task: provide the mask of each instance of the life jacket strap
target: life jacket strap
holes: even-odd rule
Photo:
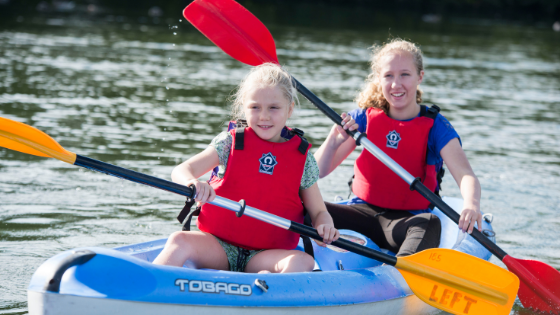
[[[307,140],[304,136],[304,132],[300,129],[296,128],[294,128],[290,130],[290,132],[291,134],[297,136],[301,139],[300,145],[298,147],[298,151],[303,154],[306,154],[309,146],[309,142]]]
[[[440,111],[440,107],[434,104],[433,103],[431,107],[429,107],[425,105],[419,105],[421,106],[420,117],[425,117],[433,119],[435,119]]]
[[[191,221],[193,216],[197,216],[200,214],[201,208],[202,207],[196,207],[195,210],[189,213],[186,220],[184,224],[183,223],[182,231],[190,231]]]
[[[246,120],[241,120],[240,118],[240,120],[232,122],[230,122],[230,124],[228,128],[228,131],[234,128],[235,128],[235,145],[234,149],[237,150],[243,150],[244,146],[244,128],[248,126]]]
[[[243,127],[239,127],[235,129],[235,145],[234,149],[237,150],[243,150],[244,148],[244,133],[245,129]]]
[[[438,185],[438,189],[436,189],[435,194],[439,197],[441,198],[440,193],[438,192],[442,191],[442,187],[441,185],[443,178],[445,174],[445,169],[442,164],[436,175],[436,177]]]
[[[420,116],[422,116],[436,120],[435,119],[440,111],[440,107],[434,104],[432,104],[432,106],[428,108],[426,105],[421,105],[421,111]],[[437,185],[436,189],[434,193],[439,197],[441,198],[440,193],[439,193],[442,189],[441,185],[445,171],[445,170],[442,164],[441,166],[442,167],[438,170],[436,175]],[[430,203],[429,208],[433,210],[433,208],[436,206],[432,203]]]
[[[187,197],[185,205],[177,217],[177,220],[182,224],[189,213],[191,208],[194,204],[195,203],[196,189],[195,185],[192,185],[188,187],[192,189],[192,197]]]
[[[183,231],[190,231],[190,225],[192,218],[194,215],[198,216],[200,212],[200,207],[196,207],[195,211],[191,212],[191,209],[195,202],[194,196],[196,196],[196,189],[194,185],[192,185],[188,187],[192,189],[192,196],[194,197],[187,197],[185,204],[185,205],[177,217],[177,219],[182,225],[183,223]]]
[[[304,247],[304,251],[309,255],[314,258],[314,250],[312,244],[312,243],[309,237],[302,235],[300,235]],[[312,224],[310,216],[306,209],[304,207],[304,225],[308,226],[313,227]]]
[[[185,205],[179,214],[177,218],[182,225],[183,223],[182,231],[190,231],[190,227],[193,215],[194,216],[198,216],[200,213],[201,208],[200,207],[196,207],[194,211],[191,212],[191,209],[194,204],[194,199],[187,199]]]
[[[440,111],[440,107],[434,104],[432,104],[432,106],[428,108],[428,107],[424,105],[420,105],[422,106],[421,113],[421,117],[422,115],[422,110],[424,111],[424,115],[423,116],[433,119],[435,119]],[[445,173],[445,170],[442,164],[441,167],[437,172],[436,176],[437,182],[437,188],[435,192],[435,194],[439,197],[441,197],[439,192],[442,190],[441,184]],[[431,203],[430,207],[433,208],[433,206]]]
[[[303,131],[297,128],[292,128],[294,129],[289,129],[289,134],[293,136],[298,136],[301,140],[301,141],[298,147],[298,151],[303,154],[306,154],[309,146],[309,143],[305,137],[303,137],[304,133]],[[245,128],[242,120],[241,123],[236,125],[238,126],[235,129],[235,143],[234,150],[243,150],[244,146],[244,134]]]

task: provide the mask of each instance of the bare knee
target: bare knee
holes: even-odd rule
[[[298,265],[301,266],[302,270],[300,271],[312,271],[314,267],[315,263],[313,257],[308,254],[304,252],[298,252],[297,257],[298,261]]]
[[[176,231],[171,234],[168,239],[168,242],[180,244],[188,242],[188,233],[186,232],[180,231]]]
[[[288,263],[282,271],[282,273],[289,272],[303,272],[312,271],[314,267],[315,263],[313,257],[304,252],[294,251],[294,253],[289,259]]]
[[[177,231],[177,232],[172,233],[169,237],[165,246],[168,247],[168,246],[173,247],[181,247],[188,246],[189,242],[189,235],[186,233],[181,231]]]
[[[155,259],[154,259],[153,263],[156,264],[164,265],[181,266],[188,260],[193,257],[193,252],[192,248],[189,243],[189,237],[188,233],[183,232],[175,232],[170,235],[163,249]]]
[[[313,270],[315,266],[315,262],[314,258],[310,255],[306,253],[302,252],[302,260],[304,260],[302,264],[304,267],[305,265],[305,270],[302,271],[311,271]]]

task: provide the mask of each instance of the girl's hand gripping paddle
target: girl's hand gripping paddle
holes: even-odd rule
[[[183,15],[188,20],[208,38],[225,52],[238,61],[254,66],[269,62],[279,64],[276,53],[275,44],[272,36],[266,27],[252,14],[238,3],[232,0],[196,0],[184,9]],[[560,272],[549,265],[535,260],[525,260],[513,258],[475,229],[472,234],[475,239],[506,264],[509,270],[516,274],[522,280],[518,295],[523,305],[540,311],[560,314]],[[460,216],[450,207],[420,182],[367,139],[358,132],[346,130],[350,134],[370,152],[410,185],[412,189],[417,191],[455,222],[458,223]],[[341,118],[338,114],[295,79],[298,91],[310,101],[336,124],[341,125]]]

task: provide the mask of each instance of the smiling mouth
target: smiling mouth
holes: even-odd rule
[[[391,95],[395,97],[399,97],[404,96],[405,93],[403,92],[401,93],[392,93]]]
[[[259,128],[265,129],[269,129],[273,127],[274,126],[262,125],[258,125]]]

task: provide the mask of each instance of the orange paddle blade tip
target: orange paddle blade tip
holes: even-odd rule
[[[66,150],[52,138],[43,132],[31,126],[6,118],[0,117],[0,146],[16,151],[33,155],[44,157],[55,158],[74,165],[76,158],[76,154]]]
[[[489,262],[464,253],[448,249],[429,249],[410,256],[398,258],[397,267],[407,282],[412,291],[423,301],[435,307],[454,314],[506,315],[510,313],[516,297],[519,286],[519,279],[510,272]]]

